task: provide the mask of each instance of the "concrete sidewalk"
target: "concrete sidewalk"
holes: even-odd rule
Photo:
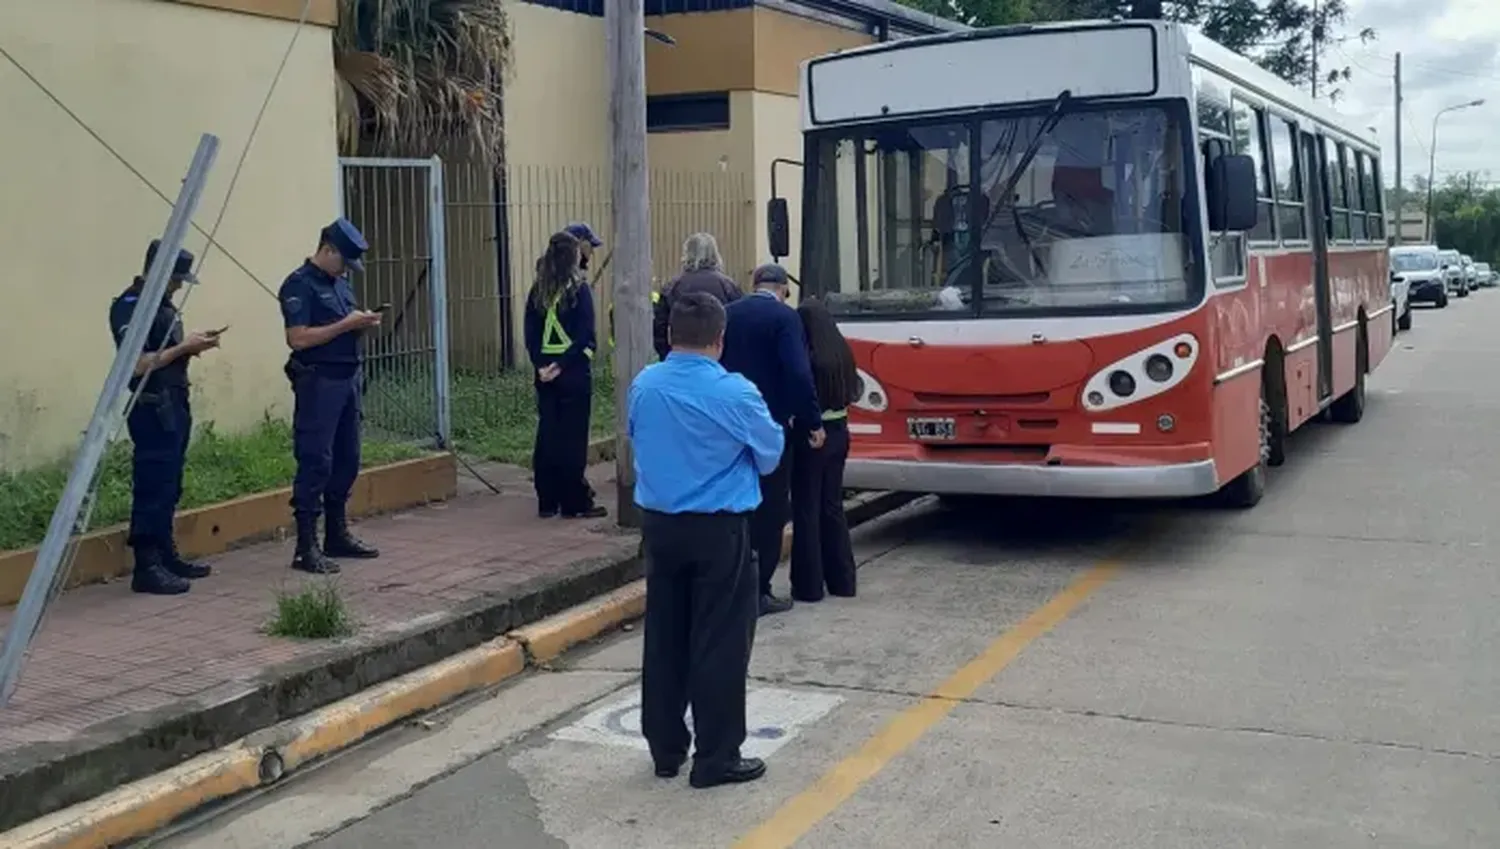
[[[360,523],[356,533],[382,550],[381,559],[347,562],[337,580],[360,626],[357,635],[340,641],[294,641],[265,635],[279,593],[319,579],[290,571],[291,541],[254,545],[211,559],[215,572],[181,597],[154,597],[131,594],[127,580],[69,591],[53,605],[36,640],[19,690],[0,719],[0,830],[148,775],[257,730],[423,666],[629,582],[640,575],[637,536],[620,532],[612,519],[579,522],[537,519],[528,474],[523,470],[490,466],[481,471],[503,490],[499,496],[463,480],[457,500]],[[602,499],[612,503],[613,467],[599,465],[589,472]],[[12,613],[0,610],[0,628]]]

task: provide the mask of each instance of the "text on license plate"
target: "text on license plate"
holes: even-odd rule
[[[908,429],[910,437],[917,440],[951,440],[955,438],[955,421],[951,418],[908,418]]]

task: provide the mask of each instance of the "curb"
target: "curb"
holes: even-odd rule
[[[610,571],[623,578],[602,596],[571,601],[574,606],[521,627],[510,626],[503,636],[433,662],[300,716],[248,734],[223,747],[0,834],[0,845],[10,849],[102,849],[155,832],[178,818],[208,803],[279,781],[290,772],[319,757],[339,751],[384,728],[473,691],[500,684],[528,669],[545,665],[572,647],[597,637],[644,614],[645,588],[637,558]],[[919,498],[908,493],[874,493],[845,502],[850,526],[862,524]],[[783,535],[783,560],[790,552],[791,527]],[[508,608],[544,606],[516,601],[505,604]]]

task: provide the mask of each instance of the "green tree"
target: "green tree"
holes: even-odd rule
[[[457,144],[498,162],[502,156],[504,122],[500,92],[512,45],[509,23],[502,0],[341,0],[339,24],[333,41],[338,82],[340,146],[344,155],[430,156]]]
[[[1485,175],[1475,172],[1450,175],[1433,193],[1434,239],[1440,245],[1470,255],[1477,261],[1500,262],[1500,189],[1491,187]],[[1425,201],[1425,179],[1417,179],[1412,194],[1421,202]]]

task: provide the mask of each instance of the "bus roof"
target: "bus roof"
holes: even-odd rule
[[[807,109],[812,65],[826,60],[908,50],[945,44],[963,45],[969,42],[1063,31],[1134,29],[1149,25],[1156,29],[1166,43],[1161,53],[1182,56],[1232,79],[1282,108],[1313,119],[1373,152],[1378,151],[1373,132],[1317,101],[1274,74],[1208,38],[1195,28],[1168,22],[1133,20],[1097,20],[1031,24],[972,29],[906,38],[854,47],[805,60],[801,68],[805,119],[811,116]]]

